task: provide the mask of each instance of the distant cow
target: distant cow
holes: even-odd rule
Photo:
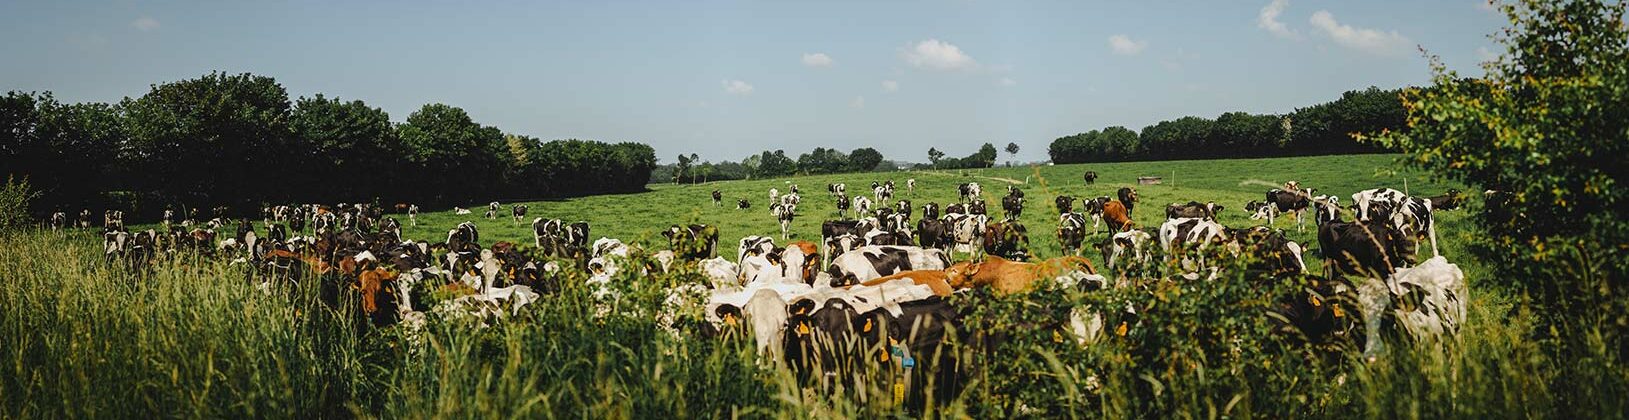
[[[64,212],[58,211],[51,214],[50,224],[52,231],[59,231],[68,225],[68,215]]]
[[[916,185],[916,180],[913,178],[909,178],[906,183],[908,190],[909,194],[914,196],[914,189]]]
[[[789,234],[795,215],[794,206],[779,203],[771,205],[771,214],[776,217],[780,226],[783,240],[789,239]]]
[[[1139,201],[1139,197],[1135,189],[1128,187],[1123,187],[1117,190],[1117,196],[1125,209],[1125,213],[1128,218],[1132,216],[1135,205],[1135,203]]]
[[[1224,208],[1220,205],[1214,202],[1200,203],[1196,201],[1191,201],[1185,204],[1175,203],[1167,206],[1166,211],[1167,219],[1186,218],[1197,218],[1214,219],[1216,214],[1221,212]]]
[[[834,196],[841,195],[846,195],[846,185],[842,183],[832,183],[828,185],[828,192]]]
[[[745,210],[750,208],[750,204],[748,200],[743,198],[738,200],[737,205],[737,210]]]
[[[497,201],[493,201],[488,203],[487,210],[485,214],[485,218],[490,219],[495,219],[502,205]]]
[[[1245,206],[1245,210],[1252,213],[1252,219],[1258,220],[1264,218],[1268,219],[1268,225],[1271,226],[1277,215],[1286,212],[1292,212],[1295,216],[1298,231],[1304,229],[1304,214],[1311,204],[1311,190],[1304,191],[1294,190],[1272,189],[1266,193],[1264,202],[1250,201]]]
[[[528,210],[528,206],[524,204],[517,204],[512,206],[511,210],[512,216],[513,221],[517,224],[521,222],[527,214]]]
[[[1090,185],[1094,184],[1096,179],[1097,179],[1098,175],[1095,171],[1086,171],[1083,176],[1084,181],[1086,185]]]
[[[851,205],[851,199],[845,195],[837,195],[836,198],[835,208],[840,219],[847,219],[847,212]]]
[[[410,220],[410,224],[413,226],[416,226],[416,217],[419,212],[419,207],[415,204],[410,204],[407,208],[407,214]]]
[[[711,193],[713,204],[717,207],[722,207],[723,196],[720,191],[715,189]]]
[[[1054,198],[1054,203],[1059,215],[1067,214],[1073,212],[1073,202],[1077,199],[1073,197],[1065,195],[1060,195]]]
[[[1084,230],[1085,217],[1082,214],[1073,212],[1067,212],[1060,215],[1058,221],[1057,236],[1064,255],[1078,255],[1081,250],[1086,234]]]
[[[982,192],[981,188],[978,183],[974,182],[960,184],[957,186],[961,201],[968,202],[981,196]]]

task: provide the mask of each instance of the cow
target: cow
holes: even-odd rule
[[[1103,205],[1102,217],[1110,232],[1123,232],[1134,228],[1135,223],[1129,217],[1130,207],[1122,201],[1109,201]],[[1094,222],[1094,235],[1096,225]]]
[[[1059,215],[1058,221],[1057,236],[1064,255],[1079,255],[1086,235],[1084,229],[1085,217],[1080,213],[1068,212]]]
[[[718,229],[714,226],[703,224],[693,224],[684,226],[678,225],[672,225],[669,229],[662,231],[662,235],[668,239],[673,250],[679,258],[690,260],[699,260],[716,257],[716,251],[719,235]]]
[[[1010,194],[1002,198],[1002,205],[1004,213],[1004,219],[1010,221],[1020,219],[1023,209],[1023,198],[1021,193],[1017,194]]]
[[[1202,267],[1204,263],[1204,255],[1202,251],[1210,245],[1222,243],[1232,235],[1232,231],[1210,219],[1204,218],[1177,218],[1166,221],[1159,227],[1159,238],[1161,247],[1169,258],[1185,256],[1187,250],[1192,249],[1201,250],[1198,262]]]
[[[893,188],[891,185],[881,185],[874,188],[873,191],[876,202],[880,204],[885,204],[892,198]]]
[[[516,204],[511,207],[512,218],[515,224],[519,223],[523,220],[527,213],[529,208],[526,204]]]
[[[771,187],[768,192],[768,200],[767,202],[772,204],[779,202],[780,196],[780,192],[778,188]]]
[[[846,185],[842,183],[831,183],[827,185],[829,194],[835,196],[839,196],[846,195]]]
[[[821,233],[822,239],[822,245],[826,247],[822,253],[829,259],[849,250],[847,245],[858,246],[861,239],[868,230],[857,220],[838,220],[836,221],[826,221],[822,223]],[[848,237],[845,243],[841,238]]]
[[[943,250],[910,246],[865,246],[845,253],[832,259],[825,273],[830,276],[830,286],[835,287],[848,286],[890,275],[913,270],[942,270],[950,266],[950,259]]]
[[[1298,232],[1304,230],[1304,213],[1311,205],[1312,190],[1295,190],[1273,189],[1266,193],[1265,200],[1261,202],[1253,201],[1246,203],[1245,211],[1252,213],[1251,218],[1256,221],[1266,217],[1269,226],[1272,225],[1277,215],[1288,211],[1295,215]]]
[[[987,215],[987,210],[986,203],[982,200],[977,200],[968,204],[966,208],[966,213],[977,215]]]
[[[956,213],[947,213],[943,219],[949,226],[952,250],[960,249],[971,254],[982,252],[984,235],[988,220],[987,216],[983,215]]]
[[[1086,258],[1073,256],[1056,258],[1034,263],[1012,261],[995,256],[987,256],[981,261],[972,261],[957,263],[946,269],[946,279],[948,284],[955,289],[967,289],[977,287],[988,287],[1001,295],[1027,292],[1035,289],[1040,281],[1052,281],[1063,277],[1092,279],[1101,284],[1102,279]]]
[[[485,214],[485,218],[490,219],[495,219],[502,205],[497,201],[493,201],[488,203],[487,210]]]
[[[124,230],[123,213],[122,211],[109,209],[109,210],[104,211],[104,230]]]
[[[1182,218],[1201,218],[1214,220],[1217,213],[1223,212],[1224,207],[1214,202],[1200,203],[1196,201],[1191,201],[1185,204],[1179,203],[1173,203],[1167,206],[1166,210],[1167,220]]]
[[[923,210],[922,219],[938,219],[940,216],[940,209],[938,203],[930,202],[922,206]]]
[[[59,231],[68,225],[68,217],[66,213],[61,211],[57,211],[52,214],[50,220],[50,226],[53,231]]]
[[[1411,235],[1417,240],[1422,239],[1428,239],[1433,248],[1433,256],[1440,256],[1433,214],[1433,202],[1430,198],[1410,197],[1405,198],[1399,207],[1392,212],[1390,222],[1394,228],[1406,234]]]
[[[1123,205],[1125,209],[1125,214],[1128,218],[1134,216],[1133,212],[1135,205],[1135,203],[1139,201],[1139,197],[1135,189],[1128,187],[1123,187],[1117,190],[1117,196],[1119,200]]]
[[[738,200],[737,205],[737,210],[745,210],[750,208],[750,204],[748,200],[743,198]]]
[[[840,219],[848,219],[846,214],[851,205],[851,199],[845,195],[837,195],[835,207],[836,207],[837,213]]]
[[[1014,220],[1006,220],[1006,221],[988,224],[983,234],[982,244],[986,255],[992,255],[1016,261],[1026,261],[1030,258],[1028,254],[1029,246],[1026,227]]]
[[[1143,267],[1151,263],[1152,253],[1146,251],[1146,246],[1152,239],[1151,235],[1143,230],[1135,229],[1113,234],[1099,245],[1106,267],[1110,268],[1131,267]],[[1124,257],[1126,262],[1123,266],[1121,261]]]
[[[775,249],[773,238],[762,236],[748,236],[743,238],[739,241],[738,248],[738,256],[737,261],[743,261],[749,257],[763,255],[773,252]]]
[[[419,207],[415,204],[410,204],[407,208],[407,214],[410,220],[410,226],[416,226],[416,217],[419,212]]]
[[[1093,236],[1097,233],[1099,226],[1104,221],[1104,206],[1112,200],[1107,196],[1100,196],[1090,200],[1083,200],[1081,203],[1081,208],[1087,216],[1091,218],[1093,222]]]
[[[981,196],[982,192],[981,188],[978,183],[974,182],[959,184],[958,187],[958,191],[960,196],[960,200],[964,202],[968,202]]]
[[[1316,209],[1315,218],[1322,223],[1318,227],[1318,239],[1320,252],[1325,261],[1325,277],[1334,278],[1340,275],[1352,275],[1381,278],[1408,264],[1407,258],[1411,255],[1404,250],[1413,245],[1409,238],[1389,223],[1346,222],[1341,220],[1339,207],[1331,204],[1320,204]]]
[[[723,196],[719,190],[716,189],[711,192],[713,203],[716,207],[722,207]]]
[[[857,218],[866,217],[870,216],[872,214],[873,206],[873,202],[868,198],[862,195],[853,197],[853,206]]]
[[[950,229],[949,225],[946,221],[935,218],[924,218],[918,221],[917,225],[916,236],[919,246],[923,248],[932,248],[948,250],[953,241],[950,235]]]
[[[77,222],[78,227],[82,229],[86,229],[91,227],[92,222],[91,215],[92,215],[89,209],[82,209],[79,215]]]
[[[908,190],[908,194],[914,196],[914,189],[916,185],[916,181],[913,177],[909,179],[907,179],[906,183]]]
[[[790,231],[795,215],[794,206],[782,203],[783,204],[775,204],[771,205],[771,214],[776,217],[780,226],[783,240],[789,239]]]
[[[1073,212],[1073,203],[1076,199],[1075,197],[1064,195],[1055,196],[1054,203],[1059,215],[1064,215]]]
[[[455,215],[469,215],[473,213],[469,210],[464,208],[458,207],[455,206],[454,209]]]
[[[1098,176],[1098,174],[1094,171],[1085,171],[1083,175],[1083,179],[1086,185],[1093,185]]]
[[[1401,207],[1407,195],[1400,191],[1388,188],[1379,188],[1360,191],[1351,195],[1357,210],[1356,221],[1367,222],[1375,219],[1375,213],[1379,213],[1379,220],[1389,219],[1392,212]]]
[[[1263,271],[1273,276],[1298,274],[1307,271],[1303,258],[1304,249],[1299,243],[1289,240],[1283,231],[1263,226],[1257,226],[1236,231],[1229,240],[1243,253],[1251,255],[1248,270]]]

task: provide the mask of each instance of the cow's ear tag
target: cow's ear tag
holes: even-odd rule
[[[870,332],[873,328],[873,320],[871,319],[867,319],[862,329],[862,332]]]
[[[1309,301],[1313,306],[1318,307],[1322,307],[1321,302],[1319,298],[1315,295],[1309,295]]]
[[[806,335],[810,334],[810,329],[807,323],[802,323],[800,322],[797,329],[798,334],[802,335]]]

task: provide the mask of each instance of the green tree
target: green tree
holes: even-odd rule
[[[1475,216],[1486,240],[1478,250],[1495,271],[1489,278],[1516,286],[1532,298],[1541,322],[1537,336],[1551,342],[1561,361],[1555,385],[1565,400],[1582,403],[1621,404],[1619,391],[1629,384],[1629,375],[1621,366],[1629,354],[1629,231],[1629,193],[1622,183],[1629,174],[1623,162],[1629,157],[1629,29],[1624,28],[1625,4],[1585,0],[1561,2],[1531,0],[1499,5],[1514,26],[1496,37],[1507,49],[1501,57],[1485,64],[1485,79],[1465,79],[1432,58],[1433,87],[1403,92],[1409,130],[1385,132],[1376,137],[1379,144],[1405,150],[1407,163],[1476,187],[1495,190]],[[1567,409],[1622,413],[1622,407],[1561,404]]]
[[[319,182],[312,184],[318,189],[306,191],[310,199],[343,200],[366,200],[383,190],[388,190],[396,171],[395,165],[403,161],[395,134],[387,113],[381,109],[369,107],[361,101],[344,101],[319,94],[309,98],[301,98],[295,102],[290,121],[293,134],[307,144],[306,155],[302,157],[310,171],[304,171],[314,180],[346,180],[342,182]]]
[[[504,156],[507,152],[507,146],[499,129],[478,124],[461,108],[440,104],[429,104],[408,116],[406,123],[398,126],[398,133],[407,151],[406,155],[415,172],[406,178],[415,181],[399,187],[398,193],[404,195],[423,194],[424,198],[439,202],[455,202],[473,199],[488,199],[502,187],[501,179],[506,167]]]
[[[847,171],[856,172],[875,170],[883,161],[884,157],[880,152],[873,148],[867,147],[863,148],[857,148],[850,152],[847,159],[848,166]]]
[[[1011,158],[1016,158],[1016,154],[1020,151],[1020,146],[1013,142],[1009,142],[1005,149]]]
[[[251,204],[267,199],[290,201],[305,183],[271,175],[303,164],[303,151],[308,148],[289,132],[291,106],[285,89],[272,78],[247,74],[212,73],[199,78],[155,85],[141,98],[124,100],[126,128],[130,136],[127,160],[141,165],[141,170],[132,173],[141,187],[172,197],[181,197],[197,206],[209,201]]]
[[[940,160],[944,158],[945,153],[935,148],[929,148],[928,154],[930,161],[936,169],[937,167],[938,169]]]

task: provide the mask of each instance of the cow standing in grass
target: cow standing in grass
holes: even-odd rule
[[[528,211],[528,206],[524,204],[517,204],[512,206],[511,212],[513,221],[517,225],[523,220],[526,215]]]
[[[711,193],[713,204],[717,207],[722,207],[723,196],[720,191],[715,189]]]
[[[780,225],[783,240],[788,240],[790,231],[795,215],[795,206],[783,203],[771,204],[771,214],[776,217]]]
[[[1098,177],[1098,174],[1094,171],[1086,171],[1083,176],[1083,179],[1086,185],[1093,185]]]

